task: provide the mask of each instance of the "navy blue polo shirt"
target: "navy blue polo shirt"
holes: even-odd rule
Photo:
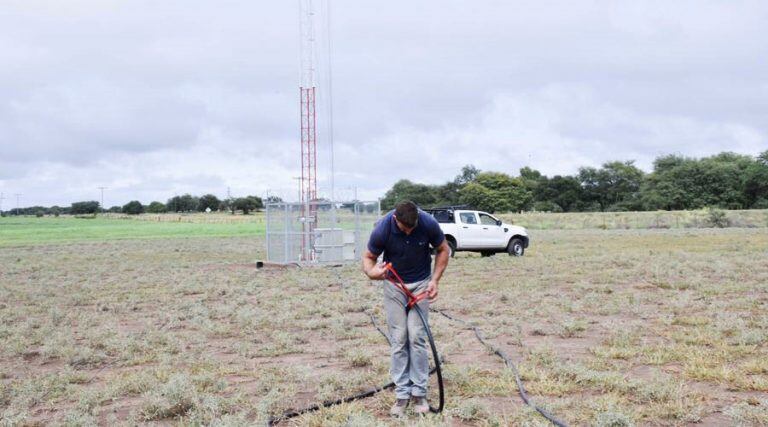
[[[431,266],[432,262],[430,246],[437,248],[444,241],[445,237],[437,221],[430,215],[420,210],[418,210],[418,223],[409,236],[399,229],[393,216],[394,210],[387,213],[377,224],[371,234],[368,244],[368,250],[377,256],[384,252],[384,262],[391,262],[393,266],[405,283],[412,283],[426,279],[431,275]]]

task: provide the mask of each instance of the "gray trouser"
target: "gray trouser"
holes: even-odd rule
[[[426,332],[419,316],[413,308],[406,313],[407,297],[391,283],[384,281],[384,306],[386,313],[391,344],[391,363],[390,374],[395,386],[396,398],[405,400],[411,396],[426,396],[429,376],[428,347]],[[414,295],[425,291],[431,277],[420,281],[405,285]],[[427,320],[429,303],[425,297],[418,305]]]

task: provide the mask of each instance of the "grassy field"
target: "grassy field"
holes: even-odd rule
[[[68,241],[40,224],[66,229],[76,219],[25,219],[26,232],[8,232],[16,218],[4,218],[2,236],[29,243],[0,247],[0,425],[133,425],[143,423],[169,425],[252,425],[288,409],[354,393],[388,382],[388,346],[370,320],[384,324],[380,285],[364,279],[357,266],[298,269],[255,269],[252,261],[263,257],[263,238],[255,225],[244,223],[241,236],[210,237],[240,231],[232,224],[171,224],[126,220],[80,220],[75,228],[90,227],[92,240]],[[768,229],[729,228],[723,229],[589,230],[544,230],[532,232],[532,245],[523,258],[460,253],[449,265],[436,306],[483,328],[489,340],[516,359],[532,398],[572,425],[767,425],[768,416]],[[445,363],[447,405],[444,414],[395,422],[385,415],[393,397],[391,392],[287,421],[284,425],[547,425],[541,417],[521,404],[510,370],[478,344],[470,330],[433,312],[429,318]]]
[[[264,235],[265,229],[264,216],[241,216],[217,215],[206,217],[202,215],[183,216],[179,215],[144,215],[136,217],[106,215],[102,216],[82,218],[69,216],[36,218],[31,216],[9,217],[0,218],[0,246],[11,246],[92,241],[108,241],[126,239],[155,239],[201,237],[222,237]]]
[[[500,218],[508,222],[522,225],[532,229],[655,229],[708,228],[713,226],[711,219],[711,212],[706,209],[690,211],[660,211],[638,212],[602,212],[568,213],[527,212],[519,214],[500,214]],[[763,228],[768,227],[768,210],[726,210],[720,211],[724,216],[721,225],[727,227],[752,228]]]
[[[264,212],[257,212],[250,215],[231,215],[222,213],[206,214],[146,214],[135,216],[116,214],[105,214],[94,217],[77,217],[69,216],[36,218],[31,216],[11,217],[0,217],[0,247],[36,244],[71,243],[90,241],[105,241],[121,239],[153,239],[162,238],[260,236],[266,232],[266,216]],[[532,230],[626,229],[659,229],[708,228],[712,227],[709,210],[694,211],[555,213],[531,212],[519,214],[497,214],[504,221],[525,226]],[[768,210],[740,210],[736,211],[724,211],[724,226],[740,228],[768,228]],[[354,218],[345,211],[339,211],[339,219],[343,229],[355,229]],[[372,216],[364,216],[363,221],[372,222]]]

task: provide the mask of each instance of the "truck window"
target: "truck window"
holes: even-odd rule
[[[454,223],[454,217],[452,212],[448,211],[435,211],[433,215],[438,222],[441,223]]]
[[[496,220],[496,219],[487,214],[479,213],[480,219],[481,224],[486,225],[497,225]]]
[[[467,212],[463,213],[460,213],[460,218],[462,223],[467,224],[477,224],[477,221],[475,217],[475,214],[471,212]]]

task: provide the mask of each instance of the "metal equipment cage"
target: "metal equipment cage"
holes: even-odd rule
[[[267,261],[277,263],[298,263],[302,264],[333,263],[360,260],[367,243],[368,237],[380,215],[380,203],[376,201],[331,202],[327,201],[314,201],[305,203],[269,203],[266,207],[266,231]]]

